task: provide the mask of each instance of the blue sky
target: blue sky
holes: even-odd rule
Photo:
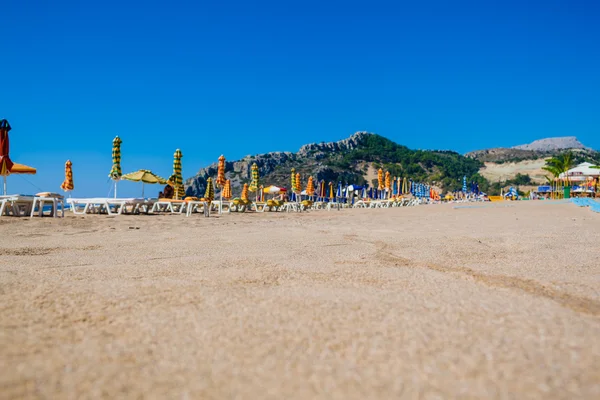
[[[452,149],[461,152],[489,147],[517,145],[545,137],[575,135],[585,144],[600,149],[600,7],[597,1],[346,1],[260,2],[236,1],[51,2],[22,0],[3,3],[0,28],[2,93],[0,97],[0,117],[10,121],[12,160],[39,168],[38,176],[9,176],[9,192],[30,193],[38,190],[59,190],[66,159],[73,161],[76,190],[74,196],[107,195],[112,138],[118,134],[123,140],[123,172],[148,168],[168,178],[175,148],[182,148],[184,178],[224,155],[231,160],[250,154],[279,150],[295,151],[304,143],[339,140],[359,130],[373,131],[412,148]],[[139,186],[126,181],[119,186],[121,195],[139,195]]]

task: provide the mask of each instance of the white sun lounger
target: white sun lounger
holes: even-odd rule
[[[33,203],[35,196],[23,195],[9,195],[7,196],[0,196],[0,216],[4,215],[9,216],[9,215],[16,216],[30,216]]]
[[[41,218],[43,215],[43,209],[46,204],[50,203],[52,207],[50,215],[55,218],[58,217],[58,205],[61,204],[61,217],[65,218],[64,217],[64,210],[65,206],[63,197],[59,195],[49,195],[39,196],[35,195],[33,199],[30,217],[34,217],[36,210],[36,205],[38,209],[38,214]]]
[[[109,215],[120,215],[127,212],[126,208],[131,206],[131,213],[148,212],[154,203],[153,201],[146,201],[145,199],[137,198],[83,198],[79,199],[71,198],[66,200],[74,214],[78,215],[82,215],[90,213],[100,213],[105,212]]]

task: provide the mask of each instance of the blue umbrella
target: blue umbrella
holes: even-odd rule
[[[463,178],[463,185],[462,190],[465,194],[467,191],[467,186],[466,179],[467,179],[465,175]]]
[[[373,199],[373,188],[371,188],[373,187],[369,188],[368,195],[369,198],[372,199]]]

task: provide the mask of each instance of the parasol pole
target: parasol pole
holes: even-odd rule
[[[116,200],[117,196],[117,180],[115,180],[114,183],[114,197]]]
[[[7,177],[5,174],[3,177],[3,195],[6,196],[7,194]]]
[[[146,198],[144,196],[144,183],[142,180],[142,198]]]

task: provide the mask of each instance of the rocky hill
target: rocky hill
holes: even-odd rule
[[[462,176],[466,175],[471,179],[484,179],[477,176],[477,172],[483,165],[480,161],[462,156],[453,151],[433,151],[411,150],[376,134],[365,132],[358,132],[345,139],[337,142],[308,144],[301,147],[298,152],[275,152],[245,157],[239,161],[226,161],[226,177],[231,180],[234,195],[238,195],[243,184],[251,181],[251,165],[255,162],[258,166],[262,184],[289,187],[291,168],[295,168],[302,176],[304,186],[309,175],[318,180],[359,184],[371,184],[376,175],[375,170],[380,167],[390,171],[392,175],[434,182],[440,186],[452,190],[459,187]],[[202,196],[205,192],[206,179],[217,175],[217,162],[199,170],[197,174],[186,181],[186,194],[190,196]]]
[[[535,151],[544,152],[548,152],[559,151],[569,149],[574,149],[591,150],[576,139],[578,138],[571,136],[569,137],[564,137],[548,138],[537,140],[529,144],[515,146],[511,149]]]

